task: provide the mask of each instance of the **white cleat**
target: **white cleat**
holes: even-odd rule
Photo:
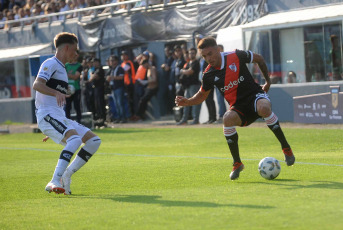
[[[45,189],[45,190],[49,192],[49,193],[54,192],[57,194],[64,193],[65,191],[65,190],[62,185],[58,182],[52,181],[50,181],[47,185]]]
[[[71,195],[70,185],[71,183],[71,178],[67,176],[66,177],[64,173],[63,176],[61,178],[61,183],[65,191],[64,190],[64,195]]]

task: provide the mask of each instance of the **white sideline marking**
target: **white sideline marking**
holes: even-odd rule
[[[229,160],[232,158],[224,157],[217,157],[189,156],[184,156],[168,155],[162,156],[164,155],[159,155],[139,154],[132,154],[112,153],[95,153],[98,154],[109,155],[122,156],[126,156],[145,157],[151,157],[170,158],[188,158],[207,159],[227,160]],[[35,148],[20,148],[4,147],[0,147],[0,149],[11,150],[29,150],[36,151],[55,152],[60,152],[60,150],[54,150]],[[332,164],[322,163],[301,162],[299,162],[295,161],[295,164],[315,165],[324,166],[330,166],[343,167],[343,165]],[[241,160],[250,161],[260,161],[260,159],[243,159]],[[282,160],[278,160],[282,163],[286,163]]]

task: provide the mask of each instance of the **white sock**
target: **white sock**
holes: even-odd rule
[[[89,139],[81,149],[75,158],[71,163],[66,170],[64,175],[68,177],[69,177],[76,172],[87,163],[90,158],[98,149],[101,143],[101,141],[99,137],[94,137],[90,139]]]
[[[82,143],[82,141],[80,137],[76,135],[73,135],[66,140],[66,144],[67,143],[65,147],[62,151],[59,159],[56,166],[53,176],[52,181],[57,182],[59,182],[61,177],[66,169],[74,153],[79,147]]]

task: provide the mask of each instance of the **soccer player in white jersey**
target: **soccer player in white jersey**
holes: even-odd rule
[[[56,50],[55,56],[44,61],[40,68],[37,76],[33,84],[33,89],[37,91],[35,101],[37,122],[40,130],[51,139],[58,144],[65,145],[61,153],[51,181],[47,185],[45,190],[49,192],[62,193],[69,196],[71,193],[70,188],[71,176],[83,166],[98,149],[101,143],[101,139],[89,129],[80,124],[75,121],[66,118],[63,108],[66,102],[66,97],[68,97],[68,77],[65,67],[65,63],[73,61],[78,51],[78,39],[76,35],[71,33],[63,32],[56,35],[54,39],[54,43]],[[74,160],[70,163],[72,156],[83,143],[84,144],[77,154]]]

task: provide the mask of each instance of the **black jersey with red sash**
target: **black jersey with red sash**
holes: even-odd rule
[[[261,86],[256,83],[246,65],[247,63],[251,63],[253,59],[253,53],[250,51],[237,50],[232,52],[225,52],[221,53],[222,59],[222,63],[221,68],[215,68],[209,65],[204,72],[203,75],[201,90],[206,91],[213,89],[215,85],[220,91],[231,107],[237,104],[241,103],[250,95],[258,93],[262,90]]]

